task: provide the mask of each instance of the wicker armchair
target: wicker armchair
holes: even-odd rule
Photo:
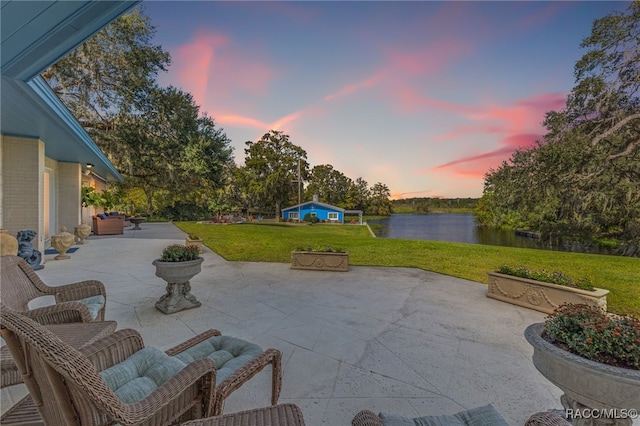
[[[0,274],[1,298],[2,307],[20,312],[42,324],[99,321],[104,321],[106,302],[106,291],[103,283],[96,280],[89,280],[58,286],[49,286],[42,281],[25,260],[17,256],[2,256]],[[55,296],[56,305],[33,309],[29,309],[28,303],[41,296]]]
[[[51,325],[58,324],[85,323],[95,320],[102,322],[104,318],[106,299],[105,286],[99,281],[91,280],[55,287],[46,286],[25,260],[17,256],[2,256],[0,272],[0,309],[17,311],[43,324]],[[10,386],[22,383],[22,377],[7,347],[3,346],[0,350],[0,387]],[[53,327],[51,330],[74,347],[80,347],[83,342],[79,340],[83,335],[84,331],[76,330],[72,327]],[[57,303],[51,306],[33,309],[29,309],[28,305],[30,301],[45,295],[54,296]],[[115,323],[102,324],[91,328],[97,337],[113,332]]]
[[[20,407],[24,418],[33,418],[29,405],[36,406],[45,424],[60,425],[110,425],[117,423],[124,425],[170,425],[186,420],[212,415],[212,404],[215,391],[216,370],[214,362],[209,358],[200,359],[189,364],[143,399],[127,404],[110,388],[100,372],[128,359],[145,347],[141,337],[135,330],[120,330],[77,351],[63,342],[47,329],[26,317],[11,311],[1,311],[0,316],[0,331],[10,347],[14,358],[20,364],[27,360],[28,365],[20,365],[21,369],[30,372],[30,376],[24,376],[31,398]],[[181,348],[186,349],[215,334],[214,329],[182,344]],[[3,418],[3,425],[7,419]]]
[[[136,424],[168,425],[181,421],[219,415],[226,397],[269,364],[273,367],[271,402],[277,404],[281,386],[281,353],[273,348],[264,351],[254,344],[222,335],[217,330],[209,330],[163,353],[154,347],[145,347],[141,337],[135,330],[120,330],[79,350],[71,348],[41,325],[15,312],[3,311],[0,315],[0,331],[7,342],[14,341],[9,346],[22,371],[28,371],[32,373],[23,377],[42,418],[53,424],[110,425],[113,421],[123,425]],[[55,398],[41,398],[40,395],[54,395]],[[24,413],[29,410],[19,407]]]

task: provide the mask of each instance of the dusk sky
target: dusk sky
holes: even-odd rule
[[[485,172],[509,158],[515,148],[530,146],[546,132],[541,124],[547,111],[561,109],[574,83],[573,67],[585,51],[579,43],[590,34],[593,21],[615,10],[625,12],[630,2],[602,1],[449,1],[291,2],[143,1],[142,8],[158,31],[152,42],[171,52],[172,66],[158,78],[163,86],[172,85],[192,94],[196,102],[231,139],[237,164],[244,164],[245,141],[258,139],[271,128],[288,134],[292,143],[305,149],[310,166],[329,164],[353,180],[362,177],[372,186],[379,181],[388,186],[393,198],[430,197],[481,197]]]

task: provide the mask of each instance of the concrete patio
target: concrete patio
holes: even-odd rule
[[[296,403],[301,407],[308,425],[348,425],[358,410],[389,411],[408,416],[452,413],[491,402],[510,424],[521,425],[534,412],[560,408],[560,391],[537,372],[531,361],[532,349],[522,336],[526,325],[543,320],[545,314],[486,298],[486,285],[416,269],[354,266],[347,273],[290,270],[288,264],[228,262],[206,248],[201,273],[192,280],[192,293],[203,303],[201,307],[169,315],[162,314],[153,305],[164,292],[165,283],[157,276],[151,263],[169,243],[184,243],[184,233],[169,223],[143,223],[137,232],[128,227],[122,236],[90,237],[68,260],[56,261],[53,255],[45,255],[46,265],[38,274],[47,284],[54,285],[91,278],[104,281],[108,293],[106,319],[118,321],[119,328],[133,328],[141,332],[146,344],[165,349],[209,328],[216,328],[227,334],[281,350],[283,354],[283,386],[280,401]],[[225,406],[225,413],[269,405],[270,372],[262,372],[230,397]],[[2,390],[2,411],[26,393],[22,385]]]

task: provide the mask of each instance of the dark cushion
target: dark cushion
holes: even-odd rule
[[[106,215],[102,213],[101,214],[97,214],[97,217],[101,219],[106,219]]]
[[[119,212],[110,212],[109,215],[112,216],[118,216],[119,214]]]
[[[409,418],[390,413],[380,413],[379,416],[384,426],[508,426],[508,424],[492,405],[489,404],[484,406],[475,408],[457,413],[452,415],[441,415],[427,416],[415,418]]]

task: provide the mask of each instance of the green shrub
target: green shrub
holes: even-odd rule
[[[591,291],[595,290],[592,283],[588,278],[581,278],[577,280],[561,272],[554,272],[550,273],[544,270],[535,271],[530,270],[523,266],[512,267],[507,265],[504,265],[499,268],[497,272],[508,275],[561,285]]]
[[[178,244],[174,244],[167,247],[163,250],[162,255],[160,260],[166,262],[179,262],[195,260],[200,257],[199,248],[195,246],[186,246]]]
[[[561,306],[545,320],[546,333],[553,343],[557,342],[566,347],[569,351],[588,359],[599,362],[620,367],[640,370],[640,321],[633,317],[608,314],[596,306],[567,304]]]
[[[312,247],[314,246],[299,247],[295,250],[297,251],[318,252],[342,253],[346,252],[345,251],[338,248],[334,248],[330,245],[326,245],[328,246],[324,246],[317,248]]]

